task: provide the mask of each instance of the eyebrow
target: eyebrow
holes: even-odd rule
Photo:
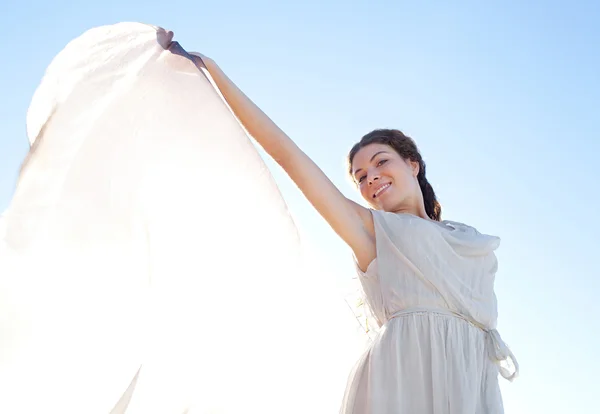
[[[369,162],[372,162],[375,157],[380,154],[385,153],[390,153],[384,150],[382,150],[377,152],[376,152],[371,158]],[[358,168],[360,169],[355,170],[353,174],[354,174],[355,178],[358,172],[362,171],[362,169]]]

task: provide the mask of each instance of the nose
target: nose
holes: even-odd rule
[[[371,185],[380,178],[379,177],[379,176],[375,174],[371,175],[372,174],[369,174],[368,179],[368,184]]]

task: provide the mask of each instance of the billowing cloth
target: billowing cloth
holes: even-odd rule
[[[92,29],[73,41],[53,60],[32,100],[26,125],[32,149],[24,162],[14,197],[2,220],[0,254],[0,413],[120,414],[221,413],[328,413],[338,411],[352,354],[345,352],[356,338],[351,323],[346,330],[338,323],[351,314],[327,292],[317,271],[305,272],[296,229],[273,179],[253,145],[213,85],[200,59],[188,53],[164,29],[136,23],[125,23]]]
[[[380,327],[370,347],[359,361],[350,377],[341,413],[346,414],[502,414],[503,405],[498,382],[498,372],[508,379],[512,379],[518,371],[516,360],[496,331],[497,312],[494,282],[497,266],[495,251],[500,241],[498,237],[482,234],[470,226],[450,221],[436,222],[411,215],[373,211],[378,255],[365,272],[357,270],[364,289],[368,306]]]

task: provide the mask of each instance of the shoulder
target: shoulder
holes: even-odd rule
[[[499,236],[480,232],[476,227],[460,222],[445,220],[444,223],[452,229],[445,237],[447,241],[455,246],[460,246],[471,249],[475,252],[485,253],[484,252],[490,253],[499,247],[501,240]]]
[[[469,232],[478,235],[492,237],[498,237],[487,234],[481,232],[474,226],[461,222],[449,220],[444,220],[440,222],[456,231],[465,232]]]

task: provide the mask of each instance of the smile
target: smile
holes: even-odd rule
[[[373,198],[375,198],[379,196],[382,193],[388,189],[391,185],[391,184],[387,183],[389,184],[385,184],[377,189],[378,190],[374,193]]]

